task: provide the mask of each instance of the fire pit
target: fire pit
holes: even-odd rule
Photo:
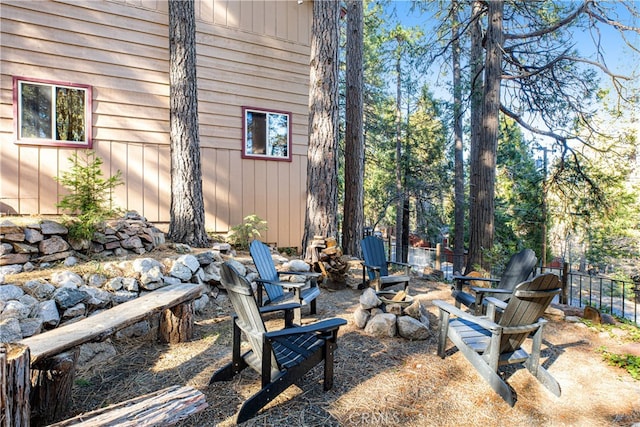
[[[379,299],[386,305],[391,304],[399,304],[402,308],[407,307],[413,303],[413,297],[407,294],[403,291],[396,292],[392,291],[379,291],[375,293]]]
[[[370,335],[380,337],[392,337],[399,336],[412,340],[425,340],[429,335],[429,320],[427,311],[420,301],[402,291],[397,292],[389,291],[377,291],[367,288],[360,297],[360,303],[354,313],[354,321],[356,325]]]

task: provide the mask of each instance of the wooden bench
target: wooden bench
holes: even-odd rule
[[[29,404],[32,422],[48,423],[65,415],[69,407],[74,374],[79,352],[79,346],[89,342],[102,341],[116,332],[152,316],[159,314],[161,319],[157,337],[163,342],[174,343],[188,340],[192,337],[193,327],[193,313],[192,302],[202,294],[205,286],[187,283],[181,283],[164,287],[81,320],[19,341],[16,347],[24,348],[28,354],[30,373],[30,384],[21,384],[22,375],[15,372],[7,373],[9,377],[13,376],[14,387],[18,390],[25,386],[31,386]],[[13,406],[18,408],[27,402],[14,402]],[[13,394],[13,399],[20,399],[19,395],[24,393]],[[10,400],[12,396],[3,396]]]

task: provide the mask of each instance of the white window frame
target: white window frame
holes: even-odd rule
[[[14,95],[14,107],[15,141],[18,144],[39,145],[84,148],[92,148],[92,87],[88,85],[21,77],[13,77]],[[83,141],[63,140],[56,139],[56,131],[56,102],[55,97],[57,88],[65,88],[77,90],[84,92],[84,137]],[[24,136],[22,127],[23,115],[23,104],[22,89],[25,84],[51,88],[51,135],[43,137]]]
[[[292,113],[283,111],[243,106],[242,111],[243,123],[242,158],[282,161],[291,161],[292,133]],[[249,116],[254,114],[265,115],[264,142],[264,152],[256,152],[253,147],[252,139],[252,131],[249,122]],[[274,134],[272,128],[270,131],[268,123],[277,118],[283,119],[286,118],[286,131]],[[281,138],[286,137],[285,144],[275,144],[277,138]],[[286,150],[286,154],[273,154],[278,148]]]

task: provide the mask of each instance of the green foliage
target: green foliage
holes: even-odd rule
[[[75,216],[64,220],[65,224],[69,229],[69,235],[73,238],[91,238],[98,227],[104,220],[116,216],[120,211],[113,206],[113,192],[116,187],[123,184],[120,171],[108,178],[104,179],[101,167],[103,162],[92,150],[84,150],[81,154],[75,153],[69,159],[72,165],[70,171],[63,172],[61,177],[55,179],[70,191],[56,206]]]
[[[616,317],[618,321],[615,325],[607,324],[598,324],[586,319],[581,320],[585,325],[595,329],[599,332],[607,332],[611,338],[615,338],[619,337],[619,330],[625,331],[624,339],[634,342],[640,342],[640,328],[632,321],[626,318]],[[615,328],[618,332],[613,332]]]
[[[508,259],[513,254],[525,247],[532,249],[541,254],[543,212],[541,208],[542,202],[542,174],[537,168],[532,154],[519,128],[512,120],[507,118],[500,122],[500,135],[498,143],[496,180],[495,240],[494,245],[496,259]]]
[[[242,224],[231,227],[231,228],[227,236],[227,242],[231,244],[235,247],[244,250],[248,249],[251,240],[256,239],[261,237],[261,232],[268,230],[267,222],[263,220],[256,215],[252,214],[245,217]]]
[[[640,381],[640,356],[636,356],[628,354],[624,355],[621,355],[609,352],[602,348],[600,350],[603,356],[603,359],[609,363],[609,365],[619,367],[625,369],[631,376],[633,378]]]

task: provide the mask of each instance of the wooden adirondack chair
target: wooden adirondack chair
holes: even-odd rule
[[[253,240],[250,245],[250,253],[260,277],[256,282],[258,286],[257,295],[258,305],[263,306],[294,301],[302,305],[308,305],[310,309],[310,314],[316,314],[317,309],[316,302],[316,298],[321,294],[317,282],[320,273],[310,272],[292,272],[284,271],[278,272],[275,267],[271,252],[268,246],[258,240]],[[302,275],[306,277],[305,282],[301,283],[281,281],[279,277],[282,275]],[[300,324],[301,320],[301,310],[299,307],[294,313],[295,322]],[[263,292],[266,292],[266,298],[264,298]]]
[[[324,360],[324,391],[333,387],[333,367],[334,353],[337,346],[337,334],[339,327],[346,324],[346,320],[338,318],[324,320],[305,326],[300,327],[292,324],[293,309],[300,306],[294,303],[258,308],[250,283],[243,277],[228,263],[223,263],[221,270],[221,279],[235,311],[233,318],[233,346],[231,362],[215,372],[211,379],[210,384],[217,381],[227,381],[246,367],[251,367],[261,375],[262,389],[243,403],[237,415],[237,423],[243,422],[251,418],[261,409],[283,391],[296,382],[308,371]],[[285,311],[285,329],[268,332],[261,317],[262,312]],[[250,346],[250,350],[241,355],[241,340],[243,332]]]
[[[547,273],[536,277],[532,280],[519,284],[515,289],[508,303],[488,297],[489,304],[486,317],[475,316],[441,300],[435,300],[434,304],[440,308],[440,325],[438,349],[438,355],[444,359],[446,341],[448,337],[480,374],[501,397],[512,406],[515,404],[515,397],[510,387],[501,377],[498,372],[499,366],[508,364],[521,363],[548,389],[558,397],[561,392],[559,384],[539,363],[543,325],[547,322],[541,317],[553,298],[561,292],[561,283],[556,275]],[[520,345],[532,334],[531,353],[526,352]],[[496,307],[502,307],[500,321],[495,322]],[[457,316],[451,320],[451,315]]]
[[[474,310],[476,315],[482,314],[487,306],[483,302],[484,298],[489,295],[497,299],[504,301],[508,300],[516,286],[529,278],[537,263],[537,259],[533,250],[529,249],[525,249],[511,257],[500,279],[494,279],[471,276],[453,276],[454,286],[452,294],[456,302],[456,307],[460,308],[461,304],[469,308]],[[488,288],[472,286],[472,281],[487,281],[497,285],[495,288]],[[462,291],[463,286],[468,286],[472,293]]]
[[[366,287],[366,278],[368,273],[370,285],[374,287],[376,292],[399,283],[404,283],[405,292],[409,284],[411,264],[401,263],[386,260],[383,242],[380,238],[373,236],[368,236],[361,240],[361,246],[364,258],[363,267],[363,277],[362,288]],[[404,271],[404,275],[390,275],[389,266],[401,267]]]

